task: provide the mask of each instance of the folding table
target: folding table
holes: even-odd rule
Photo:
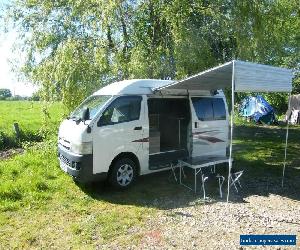
[[[214,167],[214,172],[215,170],[215,166],[222,163],[228,163],[233,160],[231,159],[230,161],[230,158],[222,156],[209,156],[205,157],[191,157],[184,160],[180,160],[178,161],[180,170],[180,176],[179,178],[180,184],[193,191],[193,189],[196,194],[197,190],[197,174],[202,173],[201,169],[203,168]],[[183,168],[184,166],[188,167],[194,170],[194,189],[186,184],[185,185],[182,181],[182,174]],[[221,187],[220,189],[220,194],[221,192]],[[203,185],[203,181],[202,179],[202,183]],[[205,194],[204,192],[204,196],[205,198]]]

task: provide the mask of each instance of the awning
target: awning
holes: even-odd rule
[[[176,90],[180,90],[184,89],[189,90],[212,90],[223,89],[228,87],[231,88],[233,78],[234,92],[291,92],[292,88],[292,81],[293,75],[292,70],[283,68],[241,61],[237,60],[233,60],[224,64],[207,70],[187,78],[163,87],[155,89],[154,90],[170,89]]]
[[[230,189],[230,178],[232,166],[232,154],[233,156],[232,147],[233,132],[234,110],[234,92],[286,92],[291,93],[292,89],[292,82],[293,74],[292,70],[283,68],[235,60],[202,72],[195,75],[153,90],[154,91],[173,90],[171,91],[180,90],[201,90],[212,91],[227,88],[231,88],[231,103],[230,132],[229,162],[229,166],[227,186],[227,203],[229,199]],[[282,186],[283,186],[286,164],[288,136],[288,122],[285,143],[284,165],[282,175]]]

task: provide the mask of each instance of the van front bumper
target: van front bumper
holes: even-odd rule
[[[72,176],[75,180],[81,183],[89,183],[89,182],[105,180],[107,176],[107,173],[100,173],[94,174],[93,171],[93,156],[92,154],[84,155],[80,155],[72,153],[61,145],[58,145],[58,157],[60,165],[60,168],[65,172]]]

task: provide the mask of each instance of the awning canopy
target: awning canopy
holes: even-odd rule
[[[232,86],[232,81],[234,84],[233,88],[235,92],[291,92],[292,88],[292,81],[293,75],[292,70],[260,64],[241,61],[237,60],[234,60],[224,64],[207,70],[187,78],[163,87],[154,90],[170,89],[177,90],[187,89],[188,90],[213,90],[222,89]]]
[[[169,90],[173,91],[178,90],[201,90],[212,91],[227,88],[231,88],[231,99],[232,107],[230,119],[230,136],[229,159],[229,166],[227,186],[227,203],[229,199],[230,187],[230,180],[232,165],[232,148],[233,132],[234,110],[234,92],[286,92],[290,93],[292,90],[292,82],[293,74],[292,70],[282,68],[247,62],[235,60],[224,64],[202,72],[182,80],[160,87],[152,89],[154,91],[158,91]],[[282,178],[282,187],[283,185],[286,164],[288,135],[288,134],[288,124],[286,133],[284,163]]]

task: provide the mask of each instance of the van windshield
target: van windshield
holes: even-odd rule
[[[83,111],[87,108],[89,108],[90,118],[91,121],[96,115],[100,109],[112,96],[107,96],[101,95],[103,96],[91,96],[86,99],[71,113],[70,118],[73,119],[79,120],[81,118]]]

